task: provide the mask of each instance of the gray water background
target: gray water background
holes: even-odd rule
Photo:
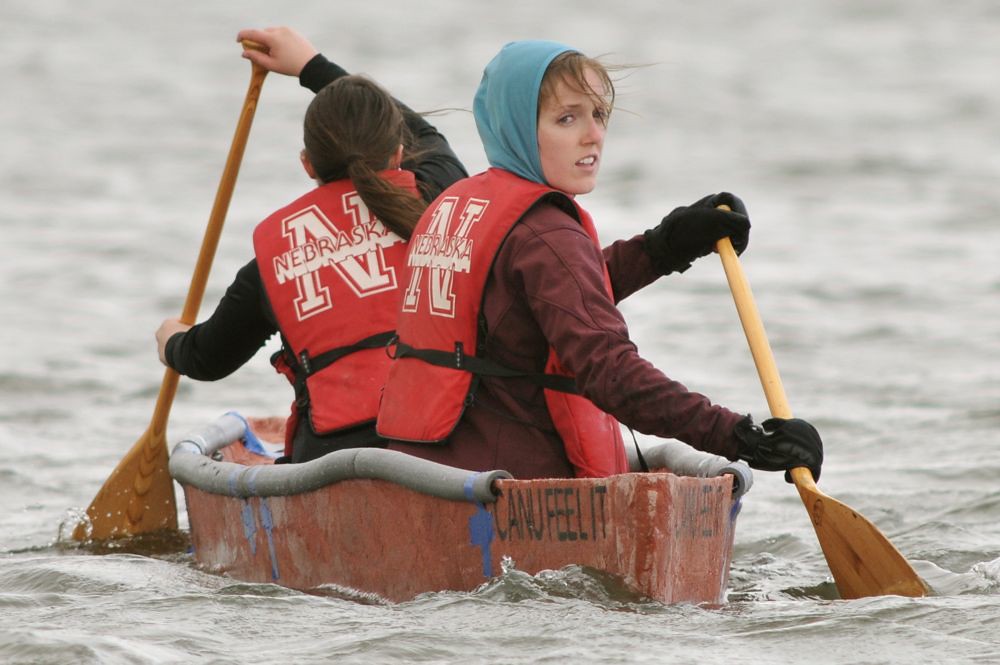
[[[1000,260],[1000,6],[991,0],[907,0],[662,2],[523,1],[150,3],[109,0],[3,0],[0,128],[0,663],[644,662],[649,663],[1000,663]],[[57,543],[60,523],[86,504],[148,423],[162,376],[151,335],[162,318],[179,314],[250,74],[233,41],[238,28],[274,24],[294,25],[348,70],[370,74],[418,110],[461,109],[433,117],[474,173],[486,165],[468,110],[482,67],[506,40],[531,37],[555,39],[636,67],[621,83],[598,189],[583,199],[606,242],[644,230],[672,208],[718,190],[736,191],[750,208],[754,234],[744,261],[794,411],[818,426],[828,447],[821,487],[879,525],[937,592],[931,598],[836,601],[824,561],[797,493],[776,474],[760,474],[740,517],[728,604],[720,609],[662,605],[629,596],[576,569],[531,578],[515,571],[475,592],[430,594],[400,605],[245,584],[196,569],[186,555],[92,554]],[[766,418],[766,405],[717,259],[709,257],[630,298],[622,306],[641,352],[670,376],[734,409]],[[201,313],[209,312],[249,253],[254,223],[309,186],[297,163],[301,116],[311,96],[291,79],[271,75],[266,84]],[[213,385],[182,380],[169,425],[172,440],[231,407],[256,415],[284,414],[290,393],[262,354],[237,374]]]

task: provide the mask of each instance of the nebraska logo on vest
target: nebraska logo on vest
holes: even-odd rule
[[[282,337],[283,349],[272,362],[295,385],[296,399],[292,424],[306,405],[314,433],[326,434],[373,421],[390,361],[383,349],[395,327],[399,297],[397,272],[405,269],[406,242],[374,217],[348,178],[322,185],[269,216],[254,231],[254,249],[262,283]],[[383,172],[392,183],[416,193],[414,174],[408,171]],[[288,427],[290,437],[295,427]]]
[[[449,233],[459,200],[455,195],[443,198],[434,210],[424,232],[414,235],[411,240],[407,262],[411,270],[410,280],[404,296],[402,308],[404,312],[417,312],[421,293],[420,285],[426,273],[430,294],[429,311],[432,315],[451,318],[455,317],[456,308],[453,279],[455,273],[470,273],[472,268],[472,254],[475,241],[468,237],[470,230],[483,216],[489,204],[487,200],[472,198],[467,201],[461,212],[454,233]]]
[[[352,224],[348,232],[341,229],[325,216],[319,206],[311,205],[282,220],[281,231],[292,247],[272,258],[275,281],[280,285],[294,279],[297,283],[299,296],[295,300],[296,315],[300,321],[332,308],[334,304],[329,288],[323,284],[320,269],[329,266],[359,299],[397,288],[395,269],[386,263],[383,250],[402,242],[402,238],[388,230],[380,221],[374,218],[357,193],[353,191],[343,194],[343,212],[351,218]]]

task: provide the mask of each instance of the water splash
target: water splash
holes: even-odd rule
[[[1000,590],[1000,557],[991,561],[978,563],[972,566],[971,572],[980,577],[986,582],[986,590],[992,591],[996,591]]]
[[[475,597],[504,602],[518,602],[530,600],[554,602],[558,599],[579,600],[612,610],[635,611],[637,606],[656,602],[632,591],[617,577],[592,568],[576,565],[569,565],[557,570],[543,570],[534,575],[518,569],[514,560],[506,556],[501,559],[501,575],[477,588],[471,595]]]
[[[78,528],[82,527],[85,541],[90,541],[93,531],[93,524],[85,509],[73,507],[66,510],[65,515],[58,525],[58,530],[56,539],[53,545],[60,546],[77,546],[77,541],[72,537]]]

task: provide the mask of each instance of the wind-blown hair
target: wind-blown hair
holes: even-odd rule
[[[590,97],[598,108],[604,110],[605,125],[615,103],[615,89],[608,68],[598,60],[574,51],[567,51],[554,58],[547,68],[539,90],[538,103],[538,112],[554,96],[557,84],[562,80],[577,91]],[[604,95],[593,89],[587,81],[586,74],[588,70],[593,71],[601,81],[604,87]]]

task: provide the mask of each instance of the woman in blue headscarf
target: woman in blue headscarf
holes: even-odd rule
[[[543,40],[508,43],[486,68],[474,101],[474,116],[491,168],[451,186],[426,210],[412,236],[403,283],[407,284],[397,328],[399,341],[379,412],[378,433],[396,442],[389,447],[470,470],[506,469],[519,478],[601,476],[628,471],[618,422],[647,434],[680,439],[699,449],[733,459],[742,458],[758,469],[778,470],[807,465],[818,478],[823,444],[812,425],[799,419],[766,421],[767,432],[747,417],[713,403],[663,374],[639,355],[616,303],[664,274],[685,271],[695,259],[711,253],[717,240],[729,236],[739,252],[747,246],[750,225],[743,202],[727,193],[708,196],[690,206],[677,208],[646,233],[601,249],[590,217],[574,199],[595,187],[615,91],[605,66],[564,45]],[[715,208],[726,203],[732,213]]]

